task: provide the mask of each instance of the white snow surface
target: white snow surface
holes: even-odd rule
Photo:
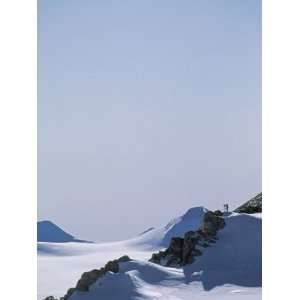
[[[38,299],[41,300],[50,295],[58,297],[63,296],[70,287],[74,287],[83,272],[104,266],[108,260],[118,258],[126,254],[134,260],[126,263],[121,263],[120,273],[108,273],[92,285],[89,292],[76,292],[71,296],[71,300],[148,300],[152,299],[169,300],[194,300],[198,299],[231,300],[261,300],[261,214],[234,214],[225,218],[226,226],[218,235],[218,241],[210,247],[192,264],[181,269],[168,268],[148,262],[153,252],[166,247],[171,236],[181,236],[187,231],[197,229],[206,210],[202,208],[193,208],[184,215],[170,222],[167,226],[149,231],[139,237],[129,240],[120,242],[87,244],[81,243],[38,243]]]
[[[129,241],[131,245],[138,246],[142,246],[148,249],[165,248],[169,246],[172,237],[183,237],[186,232],[192,230],[198,229],[201,225],[202,219],[204,215],[208,210],[203,207],[194,207],[190,209],[183,215],[170,221],[167,225],[160,228],[148,230],[143,234]]]

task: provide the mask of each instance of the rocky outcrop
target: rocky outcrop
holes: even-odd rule
[[[99,269],[95,269],[88,272],[83,273],[81,277],[78,281],[75,288],[69,289],[64,299],[68,299],[72,294],[75,290],[82,291],[88,291],[90,286],[91,285],[108,272],[118,273],[119,271],[119,263],[124,262],[130,261],[130,258],[127,256],[123,256],[118,259],[107,262],[106,264],[103,268]]]
[[[201,255],[205,248],[209,247],[217,241],[217,234],[225,225],[222,211],[214,211],[216,212],[206,211],[202,219],[202,224],[199,224],[199,229],[195,231],[189,231],[184,234],[184,237],[172,237],[168,248],[164,251],[159,251],[158,253],[154,253],[149,261],[165,266],[174,267],[179,267],[193,263],[196,257]],[[88,292],[91,285],[95,283],[100,278],[109,272],[118,273],[120,269],[120,263],[132,260],[126,255],[114,260],[110,261],[102,268],[89,271],[82,274],[75,287],[68,290],[65,296],[59,299],[60,300],[69,300],[75,291]],[[43,300],[58,300],[52,296],[49,296]]]
[[[215,213],[214,214],[218,216],[223,216],[224,214],[221,210],[217,210],[213,212]]]
[[[249,214],[256,213],[261,213],[262,211],[262,193],[260,193],[253,198],[248,201],[241,206],[234,210],[234,212],[241,213],[245,213]]]
[[[217,213],[209,211],[204,215],[202,227],[203,232],[208,235],[215,236],[219,230],[224,228],[225,227],[225,223],[224,218],[221,217],[217,211]]]
[[[75,288],[71,288],[69,289],[64,297],[60,298],[60,300],[66,300],[70,298],[72,294],[76,291],[81,291],[85,292],[89,291],[89,287],[94,283],[100,278],[104,276],[106,273],[110,272],[114,273],[118,273],[120,268],[120,263],[127,262],[131,260],[126,254],[118,259],[107,262],[105,266],[102,268],[98,269],[94,269],[90,271],[86,272],[83,273],[77,283]],[[48,296],[43,300],[59,300],[52,296]]]
[[[183,238],[177,237],[173,237],[168,248],[164,251],[159,251],[158,253],[154,253],[149,261],[165,266],[174,267],[180,267],[189,264],[193,263],[196,257],[202,255],[204,249],[208,247],[212,244],[216,242],[217,238],[217,232],[225,227],[225,223],[224,219],[218,211],[214,212],[209,211],[205,213],[201,226],[198,230],[186,232]]]

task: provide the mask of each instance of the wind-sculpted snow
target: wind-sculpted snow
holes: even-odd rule
[[[75,285],[83,272],[104,266],[108,261],[122,256],[126,254],[133,258],[140,260],[147,260],[151,255],[153,251],[148,251],[141,247],[131,247],[128,241],[123,242],[101,243],[88,244],[84,243],[38,243],[38,277],[39,281],[38,288],[38,299],[40,300],[45,298],[46,296],[53,295],[57,297],[64,295],[69,288]]]
[[[224,230],[220,232],[218,243],[207,251],[192,264],[180,269],[168,268],[147,262],[139,261],[134,261],[122,264],[120,272],[116,274],[110,274],[99,280],[93,285],[88,293],[76,292],[69,300],[88,300],[103,299],[108,300],[159,299],[163,300],[168,299],[199,299],[208,291],[220,286],[233,286],[232,291],[237,291],[230,296],[236,299],[241,299],[244,290],[249,297],[250,288],[255,288],[259,291],[259,287],[261,287],[261,220],[258,216],[234,215],[226,219],[227,225]],[[253,296],[255,297],[251,299],[260,299],[259,292]],[[189,295],[190,291],[189,286],[196,294]]]
[[[181,267],[188,264],[192,264],[198,256],[202,255],[206,248],[210,247],[216,243],[218,239],[216,234],[226,226],[223,215],[220,211],[215,212],[207,211],[204,216],[200,227],[196,230],[187,231],[184,235],[184,237],[172,237],[169,245],[166,250],[157,252],[152,254],[150,261],[164,266],[175,267]]]
[[[235,214],[230,217],[226,218],[226,226],[223,230],[219,232],[219,239],[215,246],[211,248],[207,251],[193,264],[184,268],[185,277],[187,283],[194,281],[201,281],[205,290],[209,290],[217,286],[228,284],[232,284],[240,286],[256,287],[260,287],[262,282],[261,273],[262,275],[262,258],[261,249],[262,245],[261,226],[261,221],[260,214],[252,215],[243,215]],[[192,275],[200,271],[201,274]]]
[[[208,210],[203,207],[195,207],[190,209],[183,215],[170,221],[168,224],[160,228],[150,230],[146,232],[140,236],[129,241],[133,245],[143,246],[149,249],[158,249],[164,247],[168,247],[170,243],[172,237],[183,237],[186,232],[192,230],[198,229],[202,222],[203,216]]]
[[[191,226],[199,227],[200,222],[190,221],[185,218],[194,218],[193,210],[160,230],[155,229],[135,239],[118,243],[88,244],[69,243],[63,244],[55,244],[56,248],[52,255],[50,250],[54,244],[42,243],[49,251],[39,253],[39,300],[49,295],[63,296],[70,287],[74,286],[83,272],[104,266],[107,261],[126,254],[135,260],[120,264],[120,269],[118,273],[108,273],[93,284],[87,292],[76,291],[69,299],[74,300],[148,300],[152,299],[167,300],[194,300],[198,299],[231,300],[256,300],[261,299],[261,221],[260,214],[247,215],[243,214],[234,214],[226,218],[226,227],[218,233],[218,241],[213,246],[208,248],[193,264],[180,268],[168,268],[147,261],[151,256],[151,251],[144,245],[154,244],[158,249],[166,234],[173,230],[178,233],[182,227],[194,230]],[[157,237],[152,233],[157,232]]]
[[[161,298],[165,292],[163,289],[168,289],[182,284],[184,277],[182,270],[167,268],[156,265],[149,262],[141,261],[131,261],[126,263],[122,263],[119,273],[110,273],[100,279],[90,287],[90,291],[87,293],[77,291],[68,299],[75,300],[116,299],[124,300],[141,299],[167,299],[165,298]]]
[[[65,294],[66,290],[74,285],[83,272],[103,265],[108,261],[126,254],[135,259],[148,260],[151,256],[153,252],[167,247],[172,236],[183,236],[186,231],[197,229],[201,223],[203,216],[207,209],[200,207],[196,207],[187,211],[184,215],[174,219],[165,226],[151,230],[135,238],[126,241],[107,243],[96,243],[92,244],[68,242],[69,243],[58,243],[38,242],[38,255],[39,299],[42,299],[49,295],[61,296]]]
[[[183,237],[185,233],[189,231],[198,229],[200,227],[204,215],[208,210],[202,207],[196,207],[188,210],[184,215],[177,219],[167,225],[166,230],[167,230],[162,240],[162,245],[167,247],[170,243],[172,237]]]

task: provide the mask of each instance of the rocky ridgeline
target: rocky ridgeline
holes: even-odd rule
[[[170,246],[164,251],[159,251],[158,253],[154,253],[149,261],[158,264],[165,266],[172,267],[180,267],[189,264],[193,263],[196,257],[202,255],[204,249],[208,247],[213,243],[216,243],[217,237],[217,232],[225,227],[225,222],[221,211],[217,211],[213,212],[209,211],[204,215],[201,228],[195,231],[190,231],[186,232],[183,238],[179,237],[174,237],[171,239]]]
[[[85,292],[89,291],[89,287],[94,283],[100,278],[104,276],[106,273],[110,272],[114,273],[118,273],[120,268],[119,264],[125,262],[127,262],[131,260],[126,254],[118,259],[110,261],[102,268],[98,269],[96,269],[86,272],[83,273],[77,283],[75,288],[70,288],[67,292],[65,296],[58,299],[51,296],[46,297],[44,300],[66,300],[70,298],[72,294],[76,291],[81,291]]]
[[[241,213],[245,213],[249,214],[256,213],[261,213],[262,211],[262,193],[260,193],[245,203],[241,206],[234,210],[234,212]]]
[[[225,226],[225,222],[221,211],[217,211],[213,212],[209,211],[205,213],[201,226],[198,230],[186,232],[183,238],[179,237],[174,237],[171,239],[170,246],[164,251],[159,251],[158,253],[154,253],[149,261],[165,266],[178,267],[193,263],[196,256],[200,256],[205,248],[209,247],[212,243],[216,243],[217,237],[217,232]],[[70,288],[65,296],[57,299],[52,296],[47,297],[43,300],[68,300],[75,291],[80,291],[85,292],[89,291],[89,287],[108,272],[118,273],[120,268],[119,264],[123,262],[127,262],[131,260],[128,256],[125,255],[115,260],[109,261],[102,269],[96,269],[83,273],[81,277],[74,288]]]

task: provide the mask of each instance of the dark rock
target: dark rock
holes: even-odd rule
[[[256,213],[261,213],[262,211],[262,193],[260,193],[253,198],[248,201],[241,206],[234,210],[234,212],[241,213],[245,213],[249,214]]]
[[[121,257],[118,259],[118,262],[127,262],[131,260],[129,257],[130,256],[125,255]]]
[[[169,248],[167,250],[167,254],[172,254],[180,258],[181,258],[182,248],[183,250],[184,239],[179,237],[175,237],[171,239],[171,242]]]
[[[79,279],[76,285],[76,290],[81,291],[88,291],[89,289],[89,282],[84,280],[85,279]]]
[[[205,214],[203,218],[202,227],[203,232],[209,235],[210,235],[214,236],[219,230],[224,228],[225,226],[225,222],[223,218],[217,215],[210,211],[206,213]]]
[[[211,243],[216,243],[217,238],[216,237],[217,232],[225,226],[225,222],[223,218],[218,211],[217,213],[211,212],[206,212],[203,218],[203,222],[202,227],[195,231],[189,231],[185,233],[184,238],[177,237],[173,237],[168,248],[164,251],[159,251],[158,253],[154,253],[151,258],[150,261],[154,263],[160,264],[165,266],[178,267],[193,263],[196,257],[202,255],[203,248],[209,247]]]
[[[98,270],[94,269],[94,270],[87,272],[83,273],[80,279],[77,283],[76,286],[76,290],[83,291],[87,291],[89,290],[89,286],[95,282],[99,277],[100,273],[100,270]]]
[[[75,288],[70,288],[67,292],[63,299],[65,300],[69,299],[72,294],[76,291],[82,291],[84,292],[89,291],[89,287],[94,283],[100,278],[104,276],[107,272],[111,272],[115,273],[119,272],[119,263],[122,263],[127,262],[131,260],[126,254],[118,259],[107,262],[105,266],[103,268],[97,269],[92,270],[88,272],[84,272],[81,276],[81,277],[78,281]],[[55,300],[57,299],[53,299],[49,298],[51,299],[44,299],[47,300]]]
[[[66,294],[63,299],[67,300],[74,292],[76,289],[75,288],[72,288],[68,289],[68,290]]]
[[[171,242],[169,247],[166,251],[165,256],[163,255],[162,257],[167,259],[166,263],[164,264],[167,266],[175,266],[181,264],[182,260],[182,256],[184,243],[184,239],[179,237],[175,237],[171,239]]]
[[[218,210],[214,211],[214,214],[218,216],[223,216],[224,215],[222,211]]]
[[[112,260],[114,261],[109,261],[105,266],[104,268],[105,272],[110,272],[117,273],[119,271],[119,267],[118,260]]]
[[[150,261],[154,263],[155,263],[159,264],[161,259],[161,251],[157,253],[153,253],[150,259],[148,260]]]
[[[203,238],[202,231],[190,231],[185,234],[184,238],[183,249],[182,257],[182,261],[183,265],[192,263],[194,260],[194,256],[198,256],[202,254],[202,252],[198,249],[196,249],[196,245],[197,246],[199,241]]]

